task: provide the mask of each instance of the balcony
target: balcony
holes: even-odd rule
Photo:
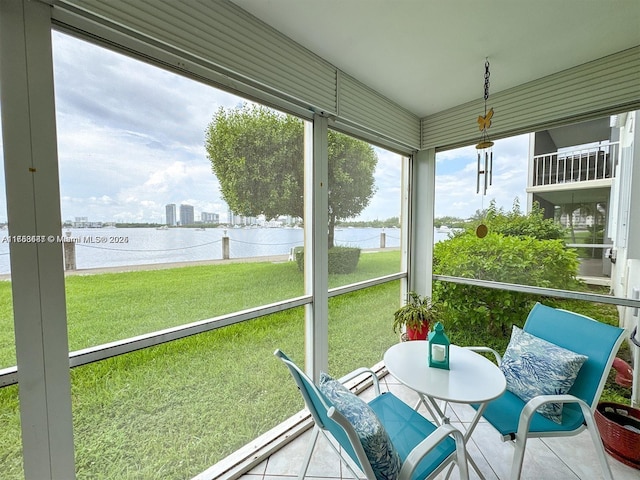
[[[209,480],[221,478],[239,478],[243,480],[288,480],[297,477],[307,449],[311,431],[309,417],[302,412],[268,434],[199,475],[192,480]],[[575,480],[601,478],[601,471],[587,431],[568,439],[555,438],[529,440],[522,475],[522,480],[537,480],[543,478],[571,479]],[[469,453],[477,463],[485,479],[508,480],[510,464],[514,449],[511,444],[501,442],[498,434],[487,422],[481,421],[477,427],[468,446]],[[350,472],[320,436],[315,449],[306,477],[318,480],[352,479]],[[381,376],[381,389],[390,391],[411,405],[418,401],[417,394],[401,384],[385,370],[380,363],[377,367]],[[450,405],[448,411],[453,425],[464,429],[473,416],[472,407],[461,405]],[[639,472],[607,455],[613,478],[620,480],[636,480]],[[268,451],[268,445],[280,444],[271,448],[271,453],[263,457],[258,452]],[[429,417],[422,405],[419,412]],[[365,389],[361,395],[367,398],[369,391]],[[475,472],[471,472],[471,479],[479,478]],[[455,470],[451,478],[458,478]],[[446,475],[442,474],[436,478],[444,479]]]
[[[619,146],[617,142],[605,142],[596,146],[560,152],[538,155],[533,158],[533,187],[581,182],[610,179],[615,176],[615,168],[618,160]]]

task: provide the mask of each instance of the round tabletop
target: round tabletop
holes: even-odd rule
[[[388,349],[384,355],[384,362],[390,373],[406,386],[426,396],[456,403],[483,403],[499,397],[506,390],[506,380],[501,370],[491,361],[479,354],[468,349],[452,345],[450,347],[450,369],[448,370],[428,366],[428,341],[406,341],[394,345]]]

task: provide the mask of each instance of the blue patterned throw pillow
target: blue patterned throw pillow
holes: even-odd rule
[[[401,460],[386,431],[371,407],[351,392],[339,382],[325,373],[321,373],[319,389],[333,404],[336,409],[352,424],[360,440],[366,455],[378,480],[395,480],[399,474],[401,467]]]
[[[511,339],[502,360],[501,368],[506,378],[507,389],[526,402],[538,395],[566,394],[570,389],[587,357],[553,344],[513,326]],[[562,423],[562,404],[556,403],[549,403],[539,408],[538,412],[558,424]]]

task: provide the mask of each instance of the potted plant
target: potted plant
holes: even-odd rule
[[[425,340],[428,334],[430,323],[437,319],[437,308],[432,302],[430,297],[425,296],[423,297],[413,291],[408,293],[407,303],[396,311],[394,315],[393,329],[395,333],[400,333],[404,325],[406,328],[406,335],[408,340]]]

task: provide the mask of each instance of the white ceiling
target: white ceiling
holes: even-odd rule
[[[337,67],[419,116],[423,117],[483,97],[484,58],[489,57],[491,74],[490,94],[635,46],[640,45],[640,0],[232,0],[238,5]]]

